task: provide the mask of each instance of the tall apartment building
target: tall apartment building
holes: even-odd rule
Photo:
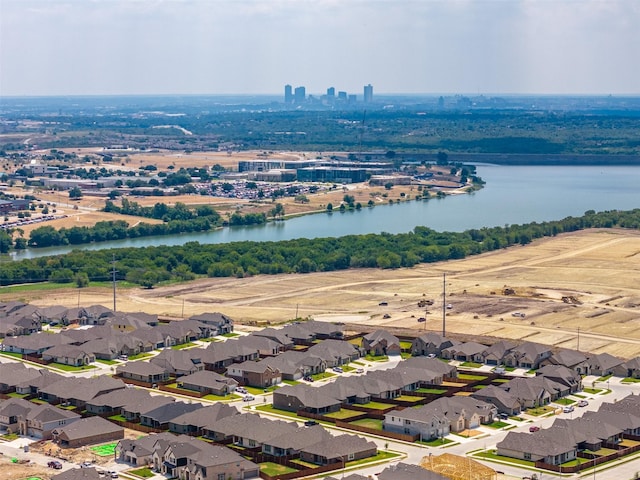
[[[293,93],[292,86],[288,84],[284,86],[284,101],[287,105],[288,104],[292,103],[294,98]]]
[[[371,103],[373,100],[373,88],[371,84],[367,84],[369,85],[364,86],[364,102],[367,103]]]
[[[297,103],[303,103],[306,99],[306,89],[304,86],[300,86],[295,88],[294,93],[294,102]]]

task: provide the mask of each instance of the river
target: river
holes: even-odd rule
[[[553,220],[571,216],[579,216],[588,210],[628,210],[640,207],[640,167],[592,166],[503,166],[480,165],[477,172],[486,182],[485,188],[474,193],[424,201],[413,201],[397,204],[364,208],[360,211],[326,213],[304,216],[280,222],[273,222],[259,226],[226,228],[210,232],[130,239],[77,246],[68,246],[26,250],[11,255],[15,259],[31,258],[66,253],[74,249],[95,249],[150,246],[157,245],[179,245],[192,241],[203,243],[224,243],[236,241],[276,241],[296,238],[335,237],[353,234],[410,232],[415,226],[423,225],[438,231],[462,231],[468,229]]]

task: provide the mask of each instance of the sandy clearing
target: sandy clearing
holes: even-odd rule
[[[222,311],[241,323],[256,325],[276,324],[293,319],[296,315],[330,321],[341,321],[368,330],[381,326],[407,328],[417,332],[426,329],[440,331],[442,327],[442,273],[447,272],[447,304],[453,305],[450,310],[445,309],[447,332],[462,335],[470,333],[538,342],[576,349],[580,328],[580,348],[631,358],[640,354],[640,275],[640,257],[632,253],[640,251],[640,232],[625,230],[590,230],[536,241],[525,247],[519,246],[462,260],[394,270],[355,270],[298,275],[260,276],[248,278],[199,279],[195,282],[152,289],[118,289],[118,309],[129,311],[142,310],[180,318],[207,311]],[[59,303],[71,306],[78,304],[78,290],[68,290],[0,295],[1,300],[24,298],[42,306]],[[81,291],[81,303],[112,305],[109,289],[92,288]],[[421,299],[432,299],[435,303],[425,309],[416,306]],[[580,303],[575,305],[563,302],[562,297],[570,297]],[[504,287],[512,288],[516,295],[504,295]],[[417,318],[427,315],[427,322],[418,323]],[[515,312],[525,313],[525,317],[513,316]]]

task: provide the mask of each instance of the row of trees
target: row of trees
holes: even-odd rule
[[[410,233],[393,235],[386,233],[332,238],[300,239],[278,242],[237,242],[226,244],[203,245],[196,242],[170,247],[166,246],[93,251],[77,251],[64,255],[4,263],[0,271],[0,285],[60,279],[60,271],[65,272],[64,278],[73,279],[79,273],[86,273],[89,279],[96,281],[110,279],[111,259],[116,255],[118,277],[149,287],[160,281],[167,280],[181,281],[204,275],[215,277],[244,276],[261,274],[296,273],[339,270],[351,268],[388,268],[409,267],[419,264],[461,258],[518,244],[525,245],[537,238],[589,228],[618,227],[640,229],[640,209],[629,211],[586,212],[582,217],[570,217],[557,221],[468,230],[464,232],[437,232],[426,227],[417,227]]]

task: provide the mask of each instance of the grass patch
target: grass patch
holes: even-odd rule
[[[226,333],[219,335],[223,337],[230,338],[239,337],[240,335],[240,334],[233,332],[229,332],[227,333]]]
[[[119,364],[121,363],[115,360],[96,359],[96,363],[98,363],[108,365],[114,365]]]
[[[9,357],[20,359],[22,359],[22,354],[16,352],[12,352],[0,351],[0,355],[3,355]]]
[[[138,469],[129,471],[127,473],[143,478],[150,478],[154,476],[155,474],[148,468],[146,467]]]
[[[440,395],[445,393],[448,391],[445,389],[425,388],[420,388],[416,390],[416,392],[423,393]]]
[[[294,412],[292,412],[275,408],[274,408],[272,404],[265,405],[259,405],[255,407],[255,409],[263,412],[276,414],[289,417],[297,420],[301,420],[303,418],[299,416]]]
[[[368,418],[366,419],[357,420],[349,423],[353,425],[365,427],[378,430],[383,430],[382,426],[383,424],[383,420],[371,419]]]
[[[599,377],[596,381],[600,381],[600,382],[609,380],[612,376],[612,374],[610,374],[608,375]]]
[[[384,362],[388,361],[388,356],[384,355],[374,356],[376,355],[367,354],[365,357],[366,360],[376,362]]]
[[[443,437],[427,441],[423,440],[416,441],[415,443],[432,447],[436,447],[440,446],[454,443],[453,441]]]
[[[383,410],[389,408],[394,408],[395,406],[396,405],[372,401],[365,404],[360,404],[357,406],[369,409],[378,410]]]
[[[362,343],[362,337],[357,337],[359,338],[356,338],[348,340],[348,344],[349,343],[358,347],[361,347]]]
[[[408,352],[401,352],[400,357],[404,360],[412,357],[412,354]]]
[[[483,389],[487,387],[487,385],[478,385],[471,387],[475,390],[479,390]]]
[[[234,394],[232,394],[224,396],[212,394],[208,394],[203,397],[200,397],[203,399],[215,401],[230,401],[235,400],[241,398],[241,396]]]
[[[305,469],[315,468],[319,467],[317,465],[309,462],[304,461],[300,459],[295,459],[291,460],[291,462],[297,465],[299,465]]]
[[[187,343],[176,345],[171,346],[171,349],[176,350],[180,350],[197,346],[197,344],[193,342],[187,342]]]
[[[348,365],[343,365],[339,368],[342,368],[343,372],[348,373],[346,372],[351,372],[356,370],[357,369],[353,367]]]
[[[69,372],[76,372],[89,370],[98,368],[92,365],[72,366],[64,364],[54,362],[54,363],[49,364],[50,367]]]
[[[128,358],[129,361],[133,360],[137,360],[151,357],[154,356],[150,353],[144,352],[141,352],[141,353],[130,356]]]
[[[350,461],[346,463],[346,468],[355,467],[355,466],[364,465],[377,462],[386,461],[400,456],[400,454],[387,451],[380,451],[374,456],[358,460]]]
[[[561,405],[571,405],[575,403],[576,403],[576,401],[568,398],[559,398],[561,399],[557,399],[554,403]]]
[[[510,424],[504,422],[498,421],[496,421],[486,425],[487,426],[491,428],[497,429],[504,428],[508,426],[510,426]]]
[[[287,385],[296,385],[300,383],[299,381],[293,380],[282,380],[282,384],[283,383]]]
[[[572,394],[572,396],[582,399],[586,398],[586,396],[584,395],[576,394]]]
[[[478,452],[472,455],[473,456],[481,458],[488,460],[496,460],[512,464],[521,465],[532,468],[535,466],[535,462],[498,455],[496,454],[496,450],[489,451],[484,451]]]
[[[329,372],[322,372],[315,374],[311,375],[311,376],[315,381],[320,380],[322,380],[330,378],[337,375],[334,374]]]
[[[508,417],[512,420],[516,421],[520,421],[521,422],[525,420],[521,417],[515,416],[511,416],[513,417]]]
[[[622,381],[621,379],[621,383],[640,383],[640,378],[637,378],[630,377],[626,378],[625,377]]]
[[[363,412],[345,409],[340,410],[335,412],[328,413],[323,416],[334,419],[343,420],[362,415]]]
[[[111,416],[108,417],[109,420],[121,421],[124,422],[128,421],[125,417],[119,414]]]
[[[12,392],[6,395],[11,398],[24,398],[28,396],[30,394],[20,394],[16,392]]]
[[[412,347],[412,342],[408,341],[400,341],[400,346],[402,350],[410,350]]]
[[[588,388],[583,388],[583,391],[588,394],[594,395],[599,393],[602,392],[602,389]]]
[[[464,361],[460,366],[462,367],[479,368],[483,365],[482,364],[474,362]]]
[[[354,361],[350,363],[363,367],[361,366],[365,366],[365,364],[361,362],[357,361]]]
[[[401,395],[397,397],[396,396],[395,400],[407,402],[412,402],[416,403],[422,401],[423,397],[407,395]]]
[[[104,457],[109,456],[113,456],[117,445],[117,442],[112,443],[101,445],[90,447],[90,450],[96,454],[96,455]]]
[[[279,388],[276,384],[276,386],[272,386],[265,388],[261,388],[245,386],[244,388],[248,391],[247,392],[253,395],[260,395],[265,393],[272,392],[278,388]]]
[[[0,438],[9,441],[15,440],[19,438],[19,435],[15,433],[9,433],[1,435],[0,434]]]
[[[466,380],[479,381],[484,380],[488,377],[481,375],[475,375],[471,374],[459,373],[457,377],[459,379]]]
[[[511,380],[509,379],[495,379],[491,382],[494,383],[499,384],[506,383],[507,383]]]
[[[265,462],[259,464],[260,468],[260,471],[270,476],[274,476],[297,472],[298,470],[282,465],[277,464],[272,462]]]
[[[532,408],[526,410],[526,413],[533,416],[541,416],[555,411],[555,408],[550,406],[544,406],[542,407]]]

